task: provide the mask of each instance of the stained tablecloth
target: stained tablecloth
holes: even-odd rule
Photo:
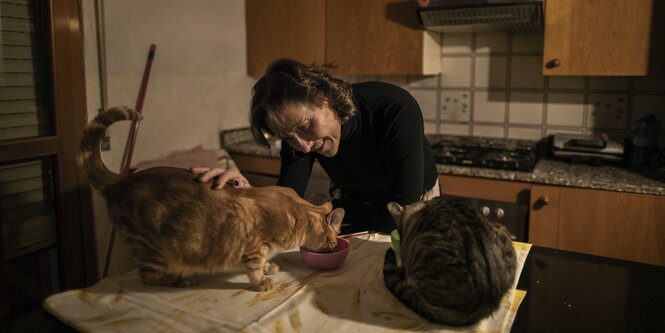
[[[462,328],[447,327],[428,322],[402,304],[388,291],[383,281],[382,269],[385,251],[390,245],[390,236],[374,234],[351,238],[351,251],[343,266],[335,270],[321,271],[310,268],[303,262],[296,248],[274,257],[274,261],[280,265],[280,271],[271,277],[276,285],[273,290],[259,293],[247,290],[249,282],[244,272],[228,272],[204,277],[197,286],[189,288],[154,287],[142,284],[136,270],[120,276],[105,278],[89,288],[67,291],[48,297],[42,305],[47,311],[70,326],[82,332],[345,332],[378,332],[421,331],[434,332],[461,331],[508,332],[526,292],[515,289],[531,244],[513,242],[518,255],[518,270],[513,288],[504,296],[500,308],[490,317],[474,325]]]

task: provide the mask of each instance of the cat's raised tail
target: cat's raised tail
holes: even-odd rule
[[[128,120],[137,121],[141,119],[141,115],[134,110],[128,107],[113,107],[97,115],[87,126],[83,134],[80,145],[80,150],[77,156],[77,163],[86,173],[92,185],[97,189],[101,191],[108,186],[119,181],[123,176],[109,170],[104,164],[101,157],[100,146],[101,140],[105,133],[106,129],[114,123],[123,120]]]
[[[398,266],[396,259],[396,254],[391,247],[386,251],[383,272],[385,285],[398,300],[415,312],[429,321],[439,324],[451,326],[465,326],[473,324],[490,315],[493,311],[487,307],[481,307],[477,310],[472,312],[432,305],[421,293],[421,291],[409,282],[404,271],[403,267]]]

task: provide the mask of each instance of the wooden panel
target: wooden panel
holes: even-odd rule
[[[543,70],[544,75],[644,75],[648,74],[652,5],[652,0],[597,1],[591,0],[561,0],[557,1],[546,1]],[[559,59],[560,63],[558,67],[548,68],[547,63],[554,59]]]
[[[531,189],[529,221],[528,234],[528,242],[535,245],[554,248],[558,248],[559,232],[559,214],[560,188],[555,186],[549,186],[533,185]]]
[[[247,178],[251,185],[255,187],[272,186],[277,184],[277,177],[273,176],[269,176],[257,174],[249,173],[243,173],[243,175]]]
[[[409,1],[380,0],[335,0],[326,2],[326,61],[337,67],[330,72],[350,75],[365,74],[365,75],[392,74],[402,75],[423,73],[423,42],[424,32],[418,28],[418,21],[415,2]]]
[[[558,247],[562,249],[658,265],[665,265],[665,197],[580,189],[562,188],[559,222],[559,234]]]
[[[59,138],[61,152],[57,159],[56,202],[58,210],[58,252],[62,260],[60,269],[61,285],[62,289],[73,289],[91,285],[98,280],[90,188],[86,175],[79,169],[75,159],[83,129],[87,123],[87,118],[81,32],[78,0],[61,0],[49,2],[51,18],[51,50],[53,111],[55,115],[56,132]]]
[[[265,157],[261,157],[249,155],[233,154],[232,157],[241,172],[248,172],[269,175],[278,176],[281,166],[281,160],[278,158]]]
[[[268,64],[278,58],[285,57],[308,64],[314,63],[321,66],[325,61],[325,0],[248,0],[245,2],[246,8],[247,50],[248,68],[248,74],[258,77],[264,73]]]
[[[516,203],[522,203],[527,204],[529,201],[529,190],[531,185],[525,183],[487,179],[458,176],[444,175],[439,175],[442,194],[489,200]]]

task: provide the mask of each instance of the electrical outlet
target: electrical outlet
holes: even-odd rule
[[[598,128],[621,129],[626,129],[627,113],[627,96],[622,94],[590,94],[587,115],[587,127]]]
[[[466,91],[441,91],[441,120],[447,120],[470,121],[470,92]]]
[[[108,128],[105,132],[105,134],[102,138],[100,144],[101,150],[104,151],[108,151],[111,149],[110,142],[110,138],[108,134],[108,130],[109,132]],[[101,109],[98,109],[98,113],[100,113],[104,110]]]

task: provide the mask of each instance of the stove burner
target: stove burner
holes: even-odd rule
[[[533,145],[527,144],[512,145],[493,142],[483,144],[476,142],[459,142],[460,140],[447,141],[443,140],[432,146],[437,163],[498,169],[521,171],[532,171],[538,161],[539,155]]]

